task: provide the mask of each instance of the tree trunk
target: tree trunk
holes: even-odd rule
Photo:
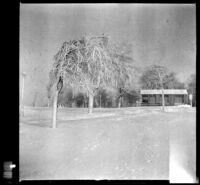
[[[72,88],[72,102],[71,106],[72,108],[76,107],[75,98],[74,90]]]
[[[86,106],[86,98],[84,94],[84,109]]]
[[[164,89],[162,87],[162,110],[164,111],[165,104],[164,93]]]
[[[121,106],[121,97],[120,95],[118,102],[118,108],[122,107]]]
[[[89,113],[91,114],[93,109],[93,102],[94,98],[93,94],[90,94],[89,92],[89,107],[88,105],[89,109]]]
[[[101,109],[101,93],[100,95],[100,103],[99,104]]]
[[[32,102],[33,107],[35,107],[37,98],[38,93],[36,92],[34,96],[33,103]]]
[[[96,107],[100,107],[99,106],[98,98],[96,97],[94,97],[94,105],[92,106]]]
[[[58,91],[57,89],[54,96],[53,105],[53,128],[56,128],[56,124],[57,114],[57,105],[58,95]]]
[[[72,103],[72,108],[75,108],[76,106],[75,100],[73,98]]]

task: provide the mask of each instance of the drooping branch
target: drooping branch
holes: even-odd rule
[[[99,37],[84,37],[79,40],[72,40],[64,43],[60,49],[54,57],[55,62],[54,62],[52,71],[54,75],[55,79],[53,83],[62,85],[61,87],[66,84],[72,84],[78,87],[85,89],[87,92],[87,94],[94,94],[100,87],[104,88],[109,86],[115,88],[121,88],[124,92],[128,92],[129,89],[133,82],[133,74],[134,72],[133,61],[130,54],[131,48],[122,49],[117,45],[111,41],[108,37],[103,35]]]

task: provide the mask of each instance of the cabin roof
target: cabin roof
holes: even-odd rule
[[[164,94],[171,94],[175,95],[176,94],[183,95],[187,95],[188,93],[186,89],[164,89]],[[160,89],[141,89],[140,92],[140,94],[144,95],[153,94],[162,94],[162,90]]]

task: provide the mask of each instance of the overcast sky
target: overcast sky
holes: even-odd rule
[[[195,5],[173,4],[102,4],[48,4],[20,4],[20,70],[26,72],[27,76],[25,84],[25,103],[30,104],[33,100],[35,93],[38,92],[38,102],[46,101],[42,96],[45,92],[45,88],[48,78],[48,72],[53,62],[52,58],[56,53],[63,42],[72,39],[80,38],[84,34],[100,35],[104,33],[109,35],[114,39],[118,41],[128,41],[132,43],[133,47],[133,59],[142,67],[153,64],[158,64],[166,66],[171,70],[177,73],[180,80],[184,81],[188,78],[190,74],[195,73],[196,69],[196,9]]]

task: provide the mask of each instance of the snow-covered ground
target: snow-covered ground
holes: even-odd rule
[[[166,179],[174,177],[171,169],[175,169],[174,165],[177,161],[172,154],[186,156],[178,165],[184,163],[184,168],[191,176],[195,177],[195,125],[196,121],[195,118],[196,109],[189,107],[166,107],[165,112],[161,112],[161,107],[131,107],[129,108],[103,108],[95,109],[92,115],[87,115],[87,109],[66,108],[58,110],[58,126],[55,130],[51,128],[51,117],[52,113],[50,109],[39,108],[36,110],[29,108],[25,108],[25,117],[20,119],[20,179]],[[190,165],[185,165],[185,161]],[[182,172],[179,172],[176,176]]]

